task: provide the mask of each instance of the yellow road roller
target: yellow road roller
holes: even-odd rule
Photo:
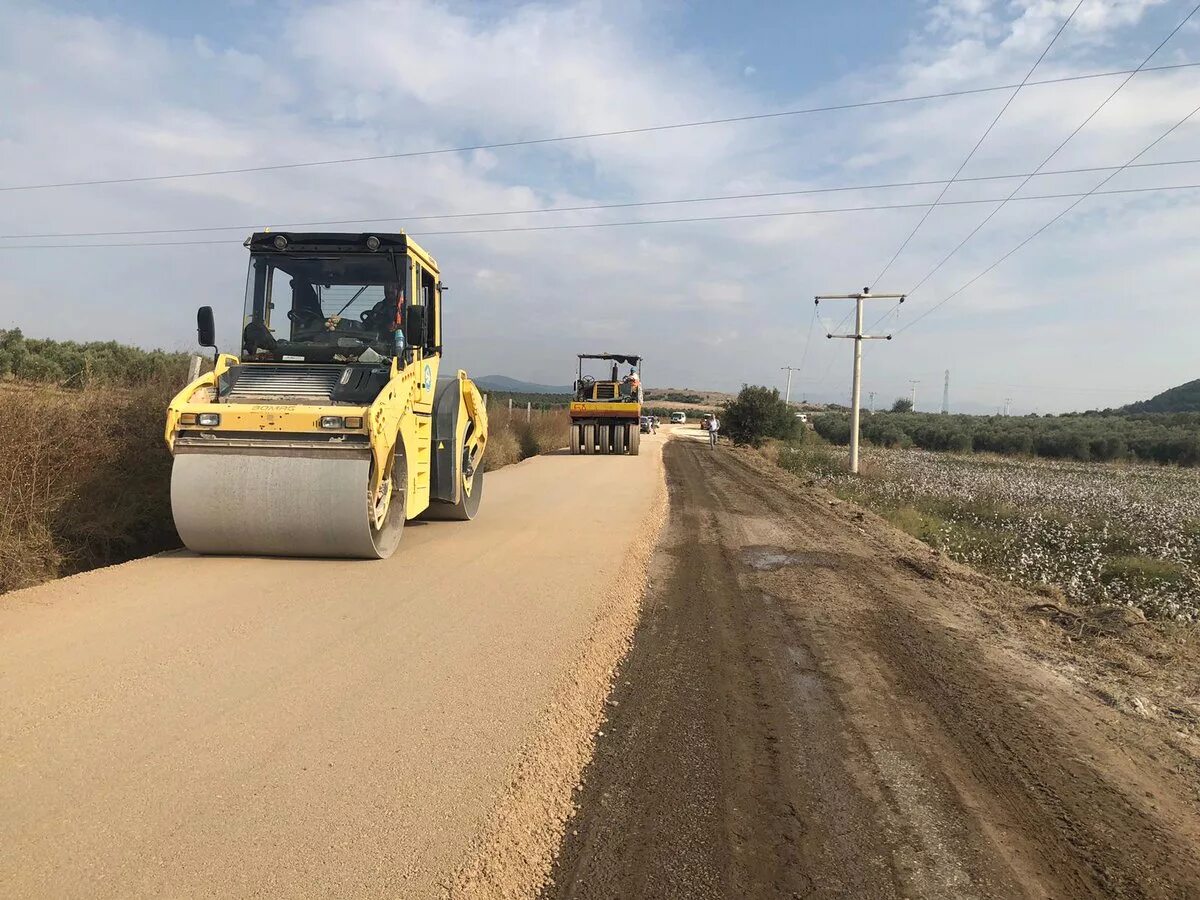
[[[394,553],[405,522],[416,517],[471,520],[479,509],[483,488],[481,461],[489,437],[483,397],[464,371],[440,379],[443,287],[435,260],[405,234],[260,233],[245,240],[250,255],[239,355],[218,351],[212,307],[201,307],[197,315],[199,344],[213,350],[214,367],[184,388],[169,404],[164,437],[173,455],[170,504],[183,544],[197,553],[383,559]]]
[[[578,354],[578,374],[569,411],[571,422],[571,453],[586,455],[597,454],[638,455],[640,446],[640,422],[643,398],[640,376],[641,357],[633,354]],[[602,369],[599,377],[585,371],[585,365],[596,366],[598,362]],[[620,367],[625,365],[630,368],[623,375]]]

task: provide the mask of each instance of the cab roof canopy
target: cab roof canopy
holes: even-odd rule
[[[587,359],[612,360],[621,363],[632,365],[638,364],[642,359],[639,355],[602,353],[603,354],[576,354],[580,360]]]
[[[256,252],[295,253],[367,253],[392,251],[403,254],[411,252],[424,262],[436,269],[436,263],[431,256],[405,233],[304,233],[280,231],[276,232],[256,232],[246,239],[244,246]]]

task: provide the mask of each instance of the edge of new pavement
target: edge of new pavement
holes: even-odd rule
[[[649,507],[640,522],[628,523],[633,537],[617,576],[606,586],[595,616],[574,649],[575,665],[565,669],[554,687],[550,703],[540,717],[531,739],[523,746],[500,797],[471,843],[467,856],[444,889],[447,898],[522,898],[536,895],[550,880],[553,864],[575,805],[575,794],[594,752],[616,671],[630,648],[650,579],[649,566],[666,518],[668,496],[662,452],[665,441],[642,446],[652,450],[658,475]]]

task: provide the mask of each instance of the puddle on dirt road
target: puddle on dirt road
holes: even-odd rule
[[[818,552],[792,552],[776,546],[755,545],[743,548],[741,552],[742,560],[751,568],[758,571],[774,571],[782,568],[798,566],[829,567],[835,565],[834,554]]]

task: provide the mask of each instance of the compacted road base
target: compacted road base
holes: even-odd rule
[[[535,892],[557,843],[555,824],[569,812],[571,789],[584,765],[612,674],[632,631],[645,568],[655,541],[663,497],[659,439],[646,437],[640,457],[540,457],[488,474],[482,508],[476,522],[409,523],[396,555],[386,561],[198,557],[181,551],[68,578],[0,598],[0,897],[58,898],[209,897],[441,897],[449,884],[460,897]]]
[[[656,558],[641,624],[610,698],[610,707],[546,896],[582,898],[833,897],[1200,897],[1200,831],[1194,762],[1010,644],[988,623],[984,611],[997,586],[948,563],[799,482],[727,450],[676,439],[665,448],[671,511]]]

